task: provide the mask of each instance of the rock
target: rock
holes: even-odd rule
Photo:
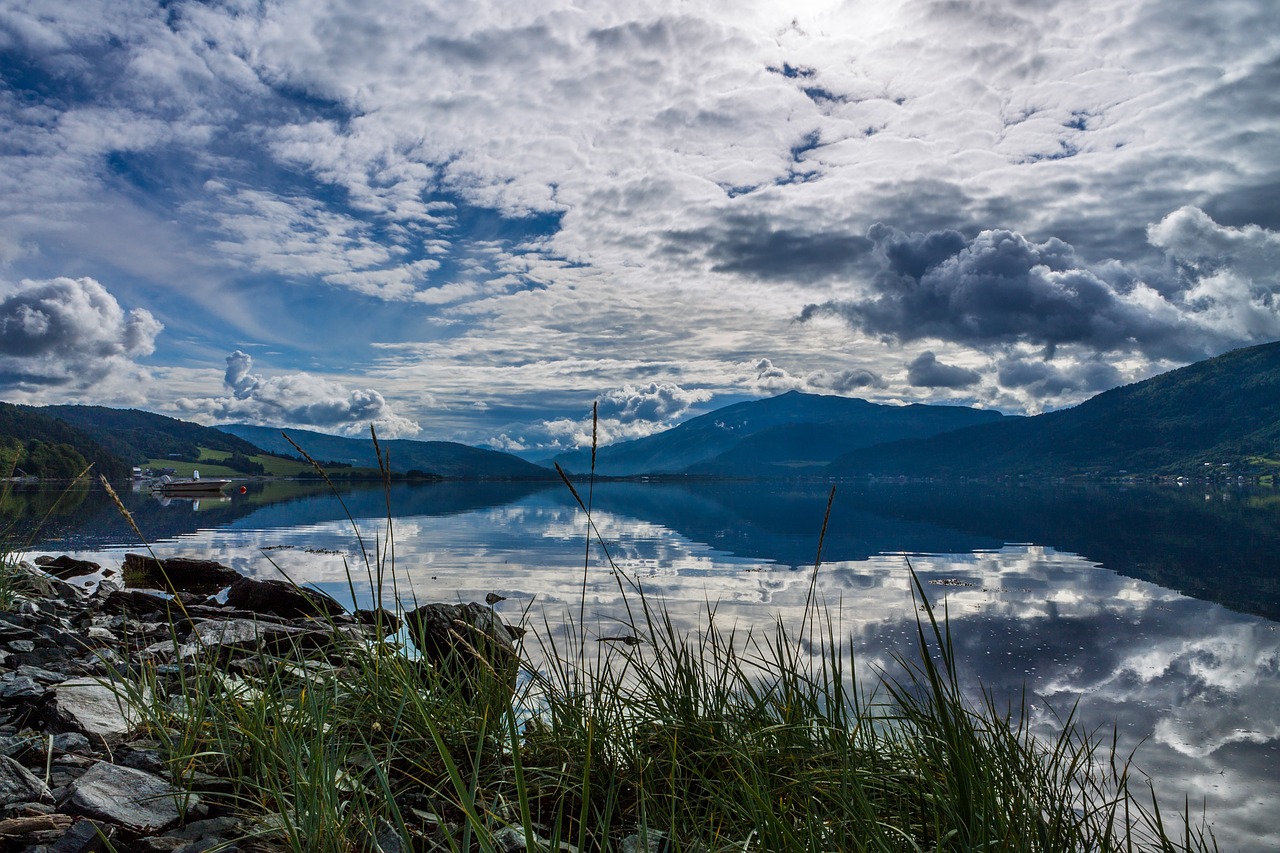
[[[100,853],[116,850],[112,844],[116,833],[115,827],[101,824],[91,820],[81,820],[73,825],[55,844],[48,848],[48,853]]]
[[[53,689],[54,696],[53,715],[58,721],[79,731],[95,741],[100,741],[126,733],[138,720],[137,714],[124,699],[124,686],[118,683],[114,686],[92,677],[81,677],[67,680]]]
[[[55,752],[74,754],[87,753],[91,747],[89,739],[79,732],[67,732],[53,736],[52,745]]]
[[[15,760],[5,755],[0,755],[0,805],[22,802],[43,801],[52,802],[52,797],[49,790],[43,782]]]
[[[380,620],[385,637],[396,633],[400,628],[400,619],[393,613],[383,608],[376,609],[357,609],[352,614],[358,624],[373,626],[377,625]]]
[[[22,757],[35,750],[42,749],[44,741],[39,735],[29,730],[26,733],[0,737],[0,755],[16,758]]]
[[[428,604],[406,614],[404,618],[410,636],[425,658],[448,679],[460,679],[462,683],[474,686],[492,682],[493,678],[481,678],[486,671],[496,675],[499,683],[513,691],[519,662],[509,628],[491,607],[472,602],[458,605],[439,603]]]
[[[68,679],[66,675],[46,669],[30,665],[19,665],[16,671],[19,676],[25,676],[43,684],[58,684]]]
[[[45,556],[37,557],[34,562],[48,572],[62,579],[70,578],[99,572],[102,568],[99,564],[85,560],[79,560],[64,554],[56,558]]]
[[[170,599],[155,593],[138,590],[121,590],[110,593],[103,604],[103,609],[110,613],[143,616],[154,614],[167,614],[172,606],[175,612],[180,612]]]
[[[241,577],[232,584],[228,592],[227,603],[234,607],[260,613],[271,613],[288,618],[337,615],[345,612],[345,608],[333,598],[318,590],[300,587],[284,581],[272,580],[259,580]]]
[[[135,587],[142,586],[151,586],[171,592],[178,590],[212,592],[232,584],[241,577],[239,573],[214,561],[179,557],[159,559],[146,555],[126,554],[122,567],[127,585]]]
[[[9,672],[0,677],[0,699],[8,701],[19,699],[28,699],[39,698],[45,694],[46,689],[30,677]]]
[[[68,811],[110,821],[138,833],[157,833],[177,823],[192,803],[198,802],[199,796],[185,793],[156,776],[136,769],[98,762],[70,786],[72,792],[63,807]]]

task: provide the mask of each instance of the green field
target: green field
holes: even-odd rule
[[[229,455],[222,451],[215,451],[200,447],[199,462],[194,462],[166,459],[149,459],[145,466],[157,470],[164,468],[174,468],[176,476],[191,477],[193,470],[199,469],[202,477],[246,478],[254,475],[239,472],[225,466],[216,464],[212,460],[223,460]],[[307,463],[270,455],[255,455],[247,458],[263,465],[268,476],[281,477],[293,477],[314,473],[314,468]],[[344,477],[355,475],[379,476],[379,472],[372,468],[341,468],[330,473]]]

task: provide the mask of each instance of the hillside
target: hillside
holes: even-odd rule
[[[93,463],[93,473],[115,478],[128,476],[131,464],[97,442],[87,433],[36,408],[0,402],[0,455],[4,460],[2,476],[8,476],[10,467],[15,465],[28,473],[48,478],[64,479],[78,474],[85,464]],[[70,452],[58,447],[70,448]]]
[[[1075,407],[1024,419],[1009,419],[920,440],[906,441],[854,451],[833,462],[827,472],[837,476],[892,475],[924,476],[1067,475],[1086,473],[1185,473],[1203,468],[1203,464],[1239,463],[1252,457],[1280,459],[1280,342],[1233,351],[1138,383],[1106,391]]]
[[[608,476],[671,473],[689,473],[735,476],[781,476],[820,472],[825,465],[848,450],[909,437],[926,436],[1003,418],[998,412],[943,406],[896,406],[875,404],[856,398],[807,394],[793,391],[775,397],[731,405],[689,420],[661,433],[599,449],[596,472]],[[590,468],[590,450],[561,454],[555,460],[568,471],[585,474]]]
[[[218,430],[154,413],[131,409],[115,409],[101,406],[65,405],[43,407],[39,411],[69,424],[90,436],[96,443],[133,465],[143,464],[150,459],[180,458],[188,460],[199,459],[201,447],[230,454],[257,455],[260,450],[248,442]]]
[[[476,448],[451,442],[397,439],[378,442],[388,455],[391,469],[397,472],[420,471],[453,478],[507,479],[546,479],[555,476],[553,472],[506,453]],[[299,429],[286,429],[287,434],[304,450],[319,462],[334,461],[361,467],[377,467],[377,459],[371,440],[341,437]],[[298,453],[283,436],[281,429],[242,424],[221,425],[217,429],[250,442],[270,453],[294,456]]]

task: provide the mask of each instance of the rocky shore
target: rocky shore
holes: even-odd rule
[[[386,611],[348,611],[328,595],[279,581],[258,581],[208,561],[129,555],[119,571],[63,556],[11,565],[6,605],[0,612],[0,850],[58,853],[128,850],[143,853],[198,853],[207,849],[278,851],[287,847],[272,840],[270,821],[250,824],[216,796],[220,779],[180,780],[161,744],[139,713],[152,686],[193,676],[197,667],[215,666],[234,678],[251,678],[263,655],[281,647],[315,649],[317,662],[341,668],[340,650],[353,642],[376,643],[400,630],[400,619]],[[483,648],[486,666],[509,666],[516,658],[510,638],[519,631],[508,626],[488,606],[472,605],[427,605],[406,615],[410,635],[437,666],[451,658],[460,642],[469,652],[458,678]],[[367,849],[390,853],[408,849],[389,825],[372,831]],[[124,577],[133,585],[155,580],[155,590],[124,588]]]

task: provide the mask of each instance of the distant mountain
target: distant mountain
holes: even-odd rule
[[[672,473],[692,473],[737,476],[782,476],[819,472],[832,460],[853,449],[909,437],[925,436],[1003,419],[1001,413],[960,407],[915,405],[905,406],[880,405],[854,398],[806,394],[793,391],[771,398],[731,405],[689,420],[661,433],[598,449],[596,472],[608,476]],[[570,473],[585,473],[590,470],[590,450],[561,454],[555,460]]]
[[[28,473],[59,478],[76,475],[80,472],[69,473],[70,468],[93,463],[93,473],[116,479],[130,474],[131,464],[96,441],[87,432],[50,415],[43,409],[0,402],[0,457],[4,458],[4,469],[0,476],[8,476],[10,465],[15,464]],[[61,459],[56,472],[38,470],[41,458],[48,462],[47,451],[38,453],[37,443],[53,448],[63,445],[72,449],[73,453],[60,453]]]
[[[507,453],[476,448],[453,442],[396,439],[378,441],[389,458],[391,469],[397,472],[416,470],[453,478],[506,479],[546,479],[555,476],[553,472]],[[377,467],[376,454],[371,440],[341,437],[299,429],[285,429],[285,433],[318,462],[339,462],[361,467]],[[268,452],[295,457],[298,453],[283,436],[282,429],[242,424],[221,425],[217,429],[250,442]]]
[[[852,451],[831,464],[829,474],[846,476],[903,474],[911,476],[1068,475],[1089,472],[1179,473],[1211,463],[1233,462],[1253,456],[1280,459],[1280,342],[1237,350],[1134,384],[1107,391],[1075,407],[1024,419],[1007,419],[929,438]]]
[[[163,459],[171,456],[191,460],[197,459],[200,447],[231,454],[256,455],[261,451],[251,443],[216,429],[145,411],[80,405],[43,406],[39,411],[65,422],[88,434],[93,440],[114,454],[136,465],[151,459]]]

